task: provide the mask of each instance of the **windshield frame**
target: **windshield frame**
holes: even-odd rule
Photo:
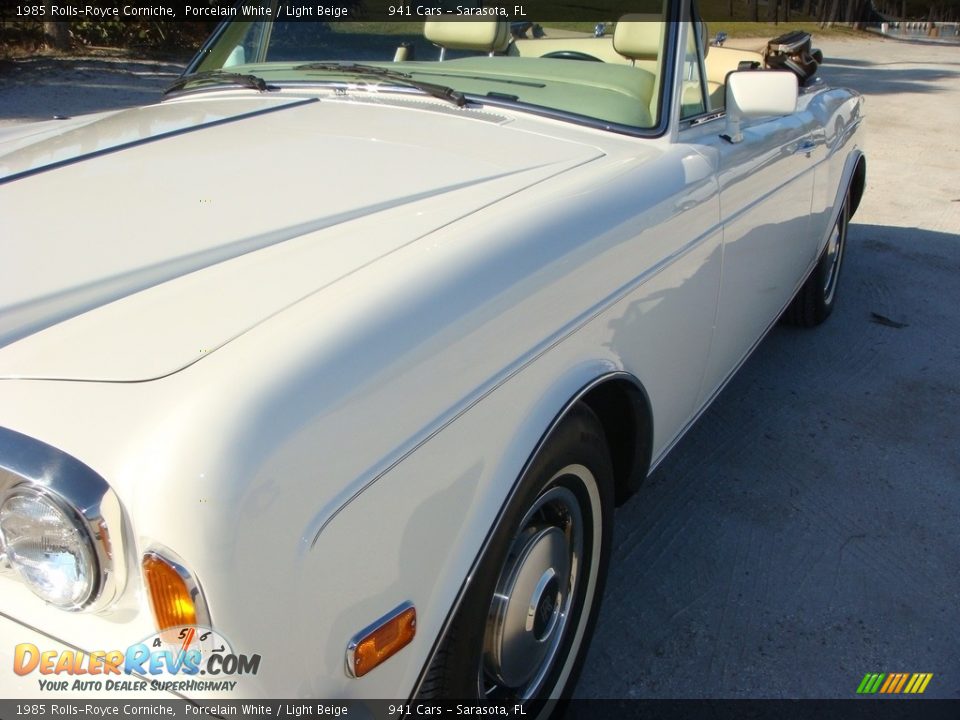
[[[507,98],[463,92],[469,104],[511,110],[623,135],[644,138],[660,138],[668,132],[675,109],[673,101],[673,88],[676,71],[676,57],[678,37],[683,26],[681,18],[683,3],[669,0],[665,21],[665,35],[662,49],[661,76],[658,89],[657,115],[651,127],[627,125],[569,111]],[[208,57],[213,46],[217,43],[232,24],[243,21],[238,18],[222,20],[186,66],[181,79],[197,72],[199,67]],[[345,87],[350,83],[331,81],[270,80],[271,88],[284,89],[315,87],[319,85]],[[407,94],[422,92],[399,84],[395,86],[395,92]],[[248,0],[236,0],[234,7],[238,7]],[[284,0],[271,0],[273,7]],[[404,21],[416,25],[418,21]],[[201,90],[215,90],[214,86]]]

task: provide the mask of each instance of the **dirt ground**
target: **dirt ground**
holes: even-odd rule
[[[853,87],[867,95],[868,188],[851,228],[836,313],[815,331],[777,327],[706,414],[617,517],[613,561],[604,606],[578,692],[582,698],[851,697],[866,672],[933,672],[926,696],[960,698],[960,657],[956,644],[960,615],[960,240],[960,152],[954,135],[960,111],[960,47],[879,40],[821,42],[828,61],[821,73],[830,83]],[[0,65],[0,124],[153,101],[181,69],[170,63],[74,59],[38,59]]]

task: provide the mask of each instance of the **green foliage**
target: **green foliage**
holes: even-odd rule
[[[149,20],[114,20],[73,21],[68,24],[73,46],[106,46],[126,48],[165,50],[184,50],[197,48],[212,31],[217,23],[208,21],[166,23]],[[5,46],[38,47],[43,45],[44,34],[43,21],[0,21],[0,41]]]

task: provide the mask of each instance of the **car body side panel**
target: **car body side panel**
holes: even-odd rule
[[[418,607],[418,636],[402,663],[388,663],[369,676],[353,681],[343,678],[333,692],[346,697],[401,693],[413,686],[469,570],[504,501],[542,435],[560,410],[583,386],[606,373],[644,366],[646,381],[654,388],[667,369],[655,358],[658,348],[636,344],[632,329],[657,337],[670,337],[671,301],[662,299],[672,273],[668,270],[613,306],[511,378],[384,475],[332,518],[323,528],[314,546],[304,557],[297,598],[301,618],[316,606],[331,614],[341,635],[331,634],[325,626],[298,626],[289,632],[318,671],[311,692],[331,693],[321,682],[339,675],[348,638],[368,622],[408,599]],[[705,274],[719,270],[719,237],[714,236],[689,252],[683,262]],[[355,567],[371,570],[353,574],[352,585],[330,584],[328,579],[349,576]],[[660,408],[669,400],[659,393],[651,401]],[[594,348],[606,346],[609,354],[596,358]]]
[[[721,186],[721,209],[724,226],[723,278],[717,312],[716,335],[703,385],[702,401],[706,401],[762,335],[789,299],[812,261],[815,246],[810,231],[810,213],[816,160],[799,151],[804,143],[811,142],[813,120],[809,113],[799,112],[786,117],[769,119],[744,125],[742,142],[732,144],[716,135],[711,138],[709,146],[717,151]]]
[[[808,107],[817,119],[817,125],[821,130],[827,152],[825,161],[817,165],[814,188],[814,201],[811,211],[811,227],[813,236],[817,243],[817,257],[825,245],[827,237],[836,219],[843,194],[849,187],[856,162],[862,154],[863,135],[861,130],[864,99],[858,94],[845,89],[828,88],[814,94]]]

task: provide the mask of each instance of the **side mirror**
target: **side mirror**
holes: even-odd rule
[[[798,95],[798,83],[796,75],[791,71],[746,70],[730,72],[726,77],[726,106],[727,130],[725,138],[735,144],[743,139],[740,126],[742,119],[787,115],[795,112]]]

